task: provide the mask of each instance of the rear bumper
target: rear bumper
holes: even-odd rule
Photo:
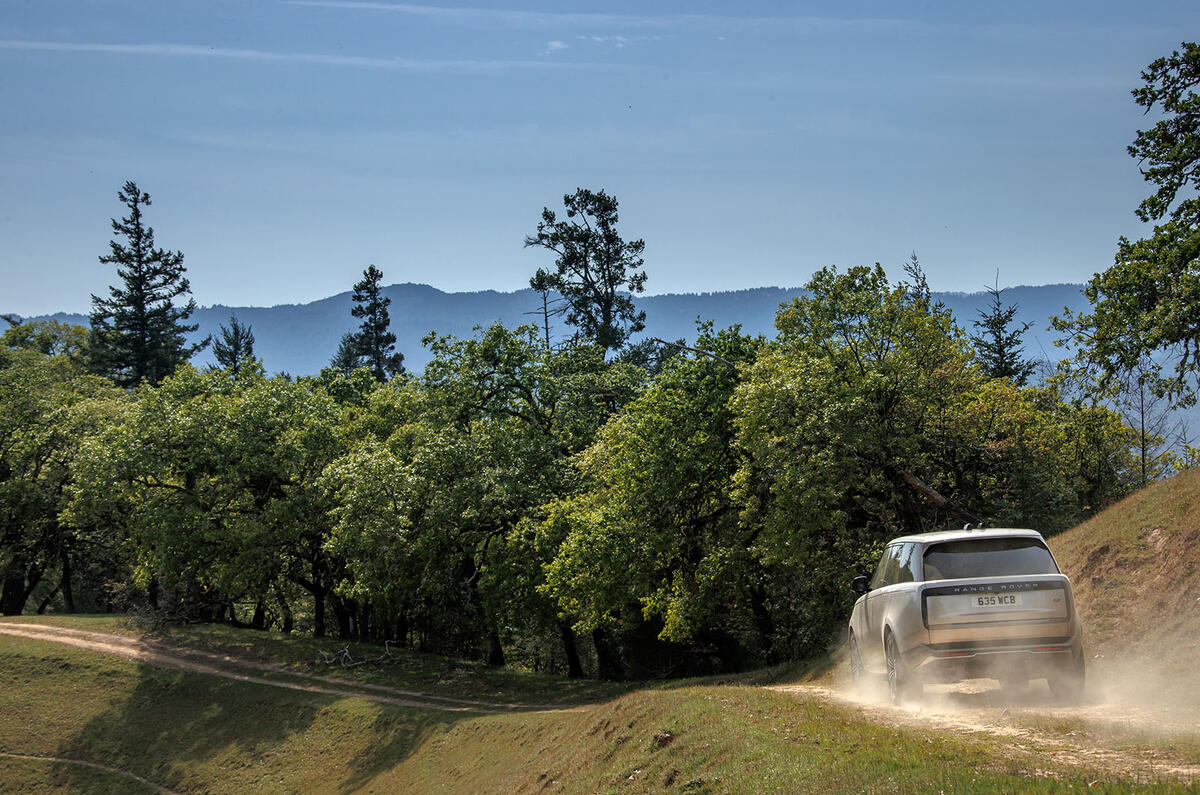
[[[910,669],[929,681],[950,681],[976,677],[1036,679],[1055,674],[1073,661],[1082,660],[1082,636],[1076,632],[1068,636],[1049,636],[1033,638],[999,638],[986,641],[966,641],[919,645],[910,651],[905,660]]]

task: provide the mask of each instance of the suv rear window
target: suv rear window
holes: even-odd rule
[[[968,539],[931,545],[924,554],[923,560],[925,580],[1059,573],[1058,569],[1048,549],[1038,538],[1011,538]]]

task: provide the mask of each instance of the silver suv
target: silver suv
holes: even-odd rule
[[[849,653],[852,676],[857,683],[869,674],[886,674],[890,699],[895,703],[920,692],[925,681],[949,681],[978,677],[996,678],[1006,687],[1021,687],[1031,679],[1045,678],[1056,697],[1073,702],[1081,696],[1085,677],[1081,628],[1069,579],[1061,573],[1042,536],[1034,530],[1012,529],[968,529],[907,536],[889,542],[872,579],[856,577],[851,587],[859,594],[849,624]]]

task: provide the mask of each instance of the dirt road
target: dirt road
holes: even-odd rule
[[[0,622],[0,633],[33,639],[54,642],[145,662],[156,665],[274,687],[355,698],[406,707],[456,712],[481,713],[537,708],[534,704],[495,703],[433,695],[329,676],[295,671],[282,666],[241,659],[227,655],[176,646],[142,638],[38,624]]]
[[[1075,706],[1056,705],[1043,682],[1035,682],[1016,694],[1004,691],[993,680],[973,680],[952,685],[925,685],[925,697],[903,706],[889,705],[881,688],[859,692],[848,686],[848,672],[839,670],[817,683],[771,686],[772,690],[831,701],[853,707],[870,720],[884,724],[986,736],[1007,747],[1012,758],[1036,769],[1038,759],[1103,771],[1150,783],[1165,779],[1200,784],[1200,715],[1190,703],[1173,707],[1135,703],[1111,696],[1112,689],[1104,670],[1096,672],[1083,703]]]

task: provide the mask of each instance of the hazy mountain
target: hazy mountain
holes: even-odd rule
[[[256,352],[270,372],[284,371],[295,375],[314,374],[329,362],[343,334],[359,326],[350,313],[352,303],[350,291],[306,304],[268,307],[232,307],[220,305],[199,308],[192,319],[201,326],[196,338],[215,333],[222,324],[228,325],[231,313],[253,328]],[[392,301],[389,309],[398,349],[405,354],[405,367],[420,372],[429,357],[420,340],[431,331],[460,337],[470,335],[474,327],[500,322],[510,326],[539,323],[540,295],[529,289],[508,293],[496,292],[446,293],[424,284],[397,284],[382,290]],[[739,322],[746,332],[774,336],[774,316],[780,304],[804,292],[798,288],[765,287],[736,291],[639,297],[636,304],[647,313],[647,327],[642,336],[695,340],[697,318],[714,321],[718,329]],[[1077,285],[1020,286],[1004,290],[1003,302],[1019,304],[1018,321],[1033,323],[1026,337],[1026,352],[1031,357],[1059,358],[1052,345],[1055,334],[1046,330],[1051,314],[1061,314],[1064,306],[1082,310],[1088,306]],[[983,293],[933,293],[953,310],[960,324],[972,333],[971,322],[991,299]],[[53,318],[86,326],[86,315],[55,314]],[[198,366],[213,362],[210,349],[193,360]],[[560,324],[551,330],[558,340],[568,335],[568,330]]]

